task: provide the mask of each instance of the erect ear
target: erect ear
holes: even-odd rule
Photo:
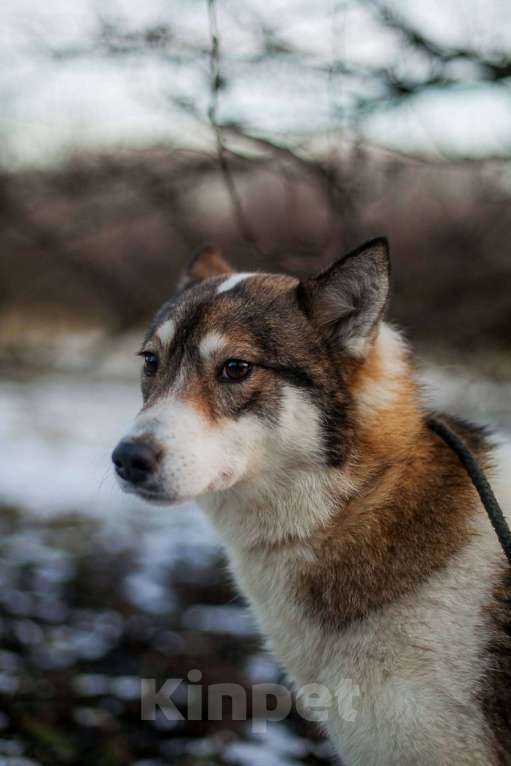
[[[233,274],[233,270],[223,257],[220,250],[216,247],[211,245],[205,245],[195,252],[184,269],[178,283],[178,288],[183,289],[194,283],[200,282],[206,279],[217,276]]]
[[[360,357],[364,355],[382,317],[388,300],[390,276],[390,264],[388,244],[386,238],[377,238],[367,242],[332,265],[316,277],[308,279],[298,286],[298,298],[301,306],[312,322],[327,335],[329,341],[337,345],[351,355]]]

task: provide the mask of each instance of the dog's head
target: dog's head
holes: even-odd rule
[[[353,432],[350,388],[346,381],[371,347],[387,301],[389,286],[389,260],[386,240],[377,238],[344,257],[318,276],[302,282],[291,276],[259,273],[234,273],[215,249],[205,248],[193,259],[175,297],[161,307],[152,322],[140,353],[144,360],[142,375],[143,406],[133,425],[113,453],[113,461],[123,489],[159,503],[175,502],[227,489],[266,472],[283,478],[297,468],[343,464],[349,451]]]

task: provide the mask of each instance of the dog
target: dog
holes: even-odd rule
[[[143,406],[132,427],[112,453],[121,488],[158,504],[196,499],[223,537],[234,577],[251,606],[270,647],[297,685],[318,684],[340,697],[324,727],[346,766],[412,766],[493,765],[511,763],[511,571],[475,490],[453,451],[425,425],[428,413],[415,378],[410,352],[400,333],[383,320],[389,296],[390,264],[387,240],[378,237],[346,255],[317,276],[303,280],[280,274],[234,272],[217,249],[206,247],[190,262],[176,295],[161,307],[151,324],[141,349]],[[487,472],[506,513],[511,509],[511,454],[479,428],[445,415],[444,420],[462,438]],[[347,680],[356,688],[355,715],[347,716],[340,691]]]

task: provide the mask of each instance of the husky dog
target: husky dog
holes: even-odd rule
[[[358,690],[353,717],[343,714],[342,697],[324,726],[346,766],[469,766],[511,763],[511,572],[476,492],[453,451],[425,425],[428,414],[416,384],[407,347],[398,332],[383,322],[389,291],[389,253],[385,238],[368,242],[315,277],[303,281],[281,274],[233,272],[216,249],[204,248],[191,263],[175,297],[163,305],[152,322],[141,350],[143,407],[112,456],[122,488],[152,502],[172,504],[196,498],[223,537],[236,581],[249,601],[272,650],[298,685],[316,683],[337,693],[347,680]],[[492,444],[481,430],[447,416],[444,420],[462,437],[487,471],[506,513],[511,509],[511,453],[505,447]]]

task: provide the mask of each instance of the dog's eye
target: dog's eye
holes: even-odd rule
[[[151,376],[155,375],[158,369],[159,365],[159,360],[156,354],[149,352],[144,352],[142,355],[144,359],[144,374],[147,376]]]
[[[252,369],[252,365],[250,363],[240,360],[234,359],[230,359],[225,362],[221,372],[221,379],[225,381],[238,382],[247,378]]]

